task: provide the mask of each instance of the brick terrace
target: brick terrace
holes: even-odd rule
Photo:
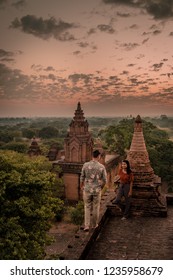
[[[133,217],[125,221],[121,221],[121,216],[112,216],[104,226],[101,231],[94,245],[91,249],[86,259],[95,260],[153,260],[173,260],[173,205],[168,206],[168,215],[166,218],[158,217]]]

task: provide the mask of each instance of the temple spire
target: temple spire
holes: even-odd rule
[[[167,216],[167,203],[165,197],[162,195],[160,187],[161,187],[161,178],[154,174],[154,171],[150,164],[149,156],[146,147],[143,132],[141,116],[140,118],[139,114],[136,118],[134,126],[134,131],[130,149],[128,153],[127,158],[129,160],[131,168],[134,174],[133,194],[132,199],[132,210],[133,214],[148,216],[152,215],[157,216]]]
[[[85,135],[89,133],[88,130],[88,123],[84,116],[83,109],[82,111],[80,102],[78,102],[77,107],[77,109],[75,111],[74,116],[69,126],[69,135],[80,135],[85,134]]]
[[[135,179],[136,183],[141,184],[145,184],[152,185],[153,183],[154,175],[155,177],[154,172],[150,164],[150,161],[148,153],[146,147],[143,132],[142,121],[140,116],[138,115],[135,120],[133,137],[132,140],[129,153],[128,154],[128,160],[130,161],[131,167],[135,175]]]
[[[69,131],[66,138],[65,139],[65,160],[68,162],[84,162],[90,160],[92,156],[93,144],[93,140],[89,131],[88,128],[89,127],[88,122],[85,118],[84,115],[80,102],[78,102],[77,107],[75,111],[74,116],[69,126]]]
[[[139,152],[145,152],[148,158],[148,153],[146,147],[143,134],[142,121],[140,116],[138,115],[136,118],[134,128],[134,132],[132,141],[130,149],[131,153],[132,151],[134,152],[138,151]]]

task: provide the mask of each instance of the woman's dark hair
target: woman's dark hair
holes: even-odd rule
[[[121,161],[127,164],[127,174],[130,174],[132,172],[130,166],[130,164],[128,160],[123,160]]]

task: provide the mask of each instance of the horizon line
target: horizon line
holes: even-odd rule
[[[0,116],[0,119],[11,118],[27,118],[31,119],[36,118],[70,118],[74,116],[68,115],[70,116],[65,115],[67,116],[43,116],[39,115],[41,116]],[[127,115],[114,115],[110,116],[96,115],[86,115],[83,117],[88,118],[88,117],[91,118],[117,118],[122,117],[120,118],[124,117],[133,118],[137,116],[138,114],[134,116],[131,114]],[[139,114],[140,116],[145,117],[151,117],[149,118],[158,117],[164,116],[169,117],[173,117],[173,115],[164,114],[150,115],[143,115],[143,116]]]

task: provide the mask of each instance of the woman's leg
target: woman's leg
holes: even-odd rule
[[[125,206],[124,217],[128,218],[129,216],[130,207],[131,203],[131,197],[128,196],[130,188],[130,185],[129,184],[125,184],[124,187],[124,192],[125,202]]]
[[[121,201],[123,194],[123,186],[120,184],[118,189],[116,198],[112,203],[116,205],[122,210],[123,210],[123,206],[121,202]]]

